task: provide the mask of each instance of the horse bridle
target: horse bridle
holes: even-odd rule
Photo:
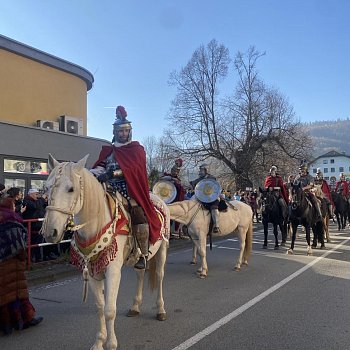
[[[80,190],[80,195],[75,197],[72,203],[70,208],[68,210],[63,208],[58,207],[53,205],[48,205],[45,210],[52,211],[56,211],[68,215],[67,220],[65,228],[66,231],[77,231],[86,225],[88,223],[84,223],[79,225],[75,225],[74,222],[74,212],[77,204],[80,199],[81,202],[82,198],[81,199],[84,187],[83,186],[82,178],[81,176],[76,174],[79,178]],[[52,186],[51,191],[56,187],[57,187],[57,183],[60,178],[62,174],[63,166],[65,165],[61,164],[58,168],[57,173],[55,177],[55,180]]]
[[[198,208],[197,209],[191,218],[188,224],[186,225],[189,226],[190,226],[199,212],[199,211],[203,206],[200,202],[194,201],[194,205],[189,209],[189,211],[193,209],[197,204],[198,206]],[[176,221],[176,219],[178,219],[182,217],[183,217],[183,215],[179,215],[172,219],[172,220]]]

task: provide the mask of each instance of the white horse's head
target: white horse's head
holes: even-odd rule
[[[68,162],[59,163],[50,153],[49,155],[48,163],[50,171],[51,171],[46,183],[48,191],[48,205],[42,230],[42,232],[48,242],[56,243],[61,240],[66,229],[68,222],[73,219],[75,215],[81,211],[83,204],[83,172],[88,155],[83,158],[76,163]]]

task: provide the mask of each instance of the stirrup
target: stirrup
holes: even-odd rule
[[[141,270],[145,270],[146,268],[146,266],[147,260],[145,256],[141,256],[134,266],[135,269]]]

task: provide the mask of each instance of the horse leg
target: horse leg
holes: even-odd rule
[[[156,315],[157,320],[162,321],[166,320],[166,313],[164,305],[163,290],[163,283],[165,266],[167,254],[167,242],[163,241],[158,251],[157,252],[155,257],[154,257],[156,265],[156,272],[155,270],[157,284],[157,288],[158,292],[156,306],[157,304],[157,317]],[[150,279],[151,277],[151,270],[150,273]]]
[[[311,229],[309,224],[307,224],[306,226],[305,224],[305,229],[307,245],[307,255],[311,255],[313,254],[311,245],[310,244],[311,239],[310,235],[311,237],[310,231]]]
[[[197,261],[197,248],[195,243],[193,241],[192,252],[192,259],[190,263],[192,265],[196,265]]]
[[[245,240],[246,232],[244,232],[244,228],[243,227],[239,227],[237,228],[238,232],[238,236],[240,243],[240,249],[239,256],[234,269],[236,270],[234,271],[240,271],[243,259],[243,257],[245,249],[245,244],[246,244]]]
[[[103,345],[107,338],[107,333],[105,317],[104,313],[105,301],[103,292],[104,280],[97,280],[90,277],[89,280],[89,286],[91,290],[94,295],[95,300],[95,304],[97,308],[100,324],[100,331],[96,335],[96,339],[94,344],[90,350],[103,350]]]
[[[327,216],[326,215],[324,228],[325,232],[325,235],[327,243],[331,243],[331,241],[329,233],[329,226],[330,218],[331,217]]]
[[[263,219],[264,235],[264,241],[263,248],[266,249],[267,249],[268,243],[267,239],[268,235],[268,222],[264,217]]]
[[[277,223],[275,223],[273,224],[273,228],[275,239],[275,245],[274,249],[276,250],[279,249],[278,234],[278,232]]]
[[[137,269],[135,269],[137,278],[137,280],[136,295],[135,295],[132,307],[129,310],[127,314],[128,317],[134,317],[139,315],[140,311],[140,307],[142,303],[142,295],[143,297],[142,291],[143,293],[144,280],[145,270]]]
[[[290,223],[290,226],[292,230],[291,245],[290,249],[287,252],[287,254],[293,254],[294,250],[296,235],[298,226],[298,222],[294,221]]]
[[[118,252],[117,258],[109,265],[106,272],[105,288],[105,298],[106,302],[105,307],[105,315],[107,331],[107,335],[106,350],[116,350],[118,344],[115,332],[115,321],[117,308],[116,303],[120,283],[121,275],[121,268],[123,263],[121,254]],[[120,246],[117,248],[119,248],[123,251]]]
[[[279,227],[281,232],[282,238],[281,246],[285,246],[286,245],[287,237],[287,223],[284,219],[281,223],[280,221]]]
[[[202,237],[200,237],[198,242],[197,251],[201,259],[201,267],[196,271],[199,273],[199,277],[202,278],[206,278],[208,273],[208,269],[206,257],[206,236]]]

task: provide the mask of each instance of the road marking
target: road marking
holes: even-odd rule
[[[326,252],[322,255],[309,263],[281,281],[268,289],[264,292],[249,301],[240,307],[203,330],[187,340],[181,344],[171,350],[185,350],[196,344],[201,340],[229,322],[274,292],[279,289],[292,280],[297,277],[310,268],[318,262],[332,253],[343,245],[350,241],[350,239],[346,239],[332,249]]]

